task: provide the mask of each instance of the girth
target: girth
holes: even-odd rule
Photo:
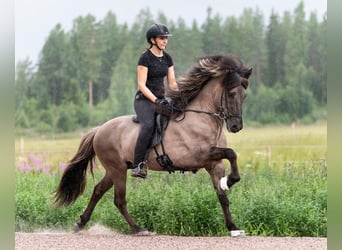
[[[178,170],[173,164],[173,163],[169,157],[165,152],[165,149],[163,143],[163,139],[164,133],[168,125],[170,118],[167,116],[162,115],[158,113],[156,117],[155,128],[150,146],[149,145],[148,154],[153,148],[156,154],[156,160],[158,163],[162,168],[170,173],[174,172]],[[161,144],[162,150],[162,154],[159,154],[156,148],[158,144]],[[137,116],[133,116],[132,121],[136,123],[139,123],[139,118],[138,120]]]

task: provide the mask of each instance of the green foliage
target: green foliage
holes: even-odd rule
[[[77,213],[77,209],[81,209],[81,207],[74,206],[70,209],[58,209],[53,206],[53,195],[56,188],[57,176],[53,176],[49,174],[41,174],[33,172],[26,173],[16,173],[16,194],[15,198],[16,210],[15,214],[16,222],[16,230],[21,231],[31,231],[36,229],[52,227],[65,229],[67,224],[71,230],[75,213]]]
[[[62,131],[66,131],[66,132],[70,131],[75,130],[77,126],[76,123],[76,112],[75,107],[73,104],[71,107],[67,106],[60,106],[59,109],[59,114],[57,122],[57,128],[58,128]]]
[[[15,119],[17,128],[33,128],[39,131],[67,131],[81,128],[91,124],[95,126],[97,121],[104,121],[115,116],[133,113],[133,97],[137,88],[136,79],[136,64],[139,56],[148,45],[145,39],[145,31],[152,22],[161,22],[167,24],[174,36],[170,38],[167,50],[173,57],[177,77],[187,72],[196,58],[207,54],[224,53],[238,54],[246,64],[254,67],[248,91],[250,100],[244,109],[246,114],[245,118],[251,122],[263,124],[303,121],[304,122],[315,121],[317,110],[326,109],[327,93],[327,17],[320,22],[314,12],[309,19],[305,17],[304,5],[301,1],[292,13],[286,12],[281,16],[275,12],[271,14],[267,27],[262,13],[257,9],[246,8],[239,17],[232,16],[222,17],[208,8],[207,17],[201,26],[195,21],[189,26],[181,17],[176,21],[170,20],[161,12],[155,19],[148,8],[141,10],[132,26],[118,23],[115,14],[109,11],[102,21],[90,15],[76,17],[70,31],[65,31],[59,23],[53,28],[43,46],[40,59],[35,68],[28,58],[18,63],[16,73],[16,106]],[[45,114],[57,109],[57,121],[52,121]],[[73,104],[81,107],[76,110]],[[44,121],[37,121],[43,116]],[[272,96],[265,98],[267,93]],[[65,111],[70,109],[70,115]]]
[[[257,120],[262,124],[273,123],[277,122],[276,104],[279,98],[278,94],[276,92],[273,88],[269,88],[262,86],[254,93],[250,93],[247,98],[245,104],[245,117],[248,117],[249,120]]]
[[[311,93],[307,92],[302,88],[295,88],[292,86],[286,86],[283,90],[279,91],[279,98],[276,104],[276,113],[287,114],[289,118],[289,120],[278,119],[282,122],[288,123],[296,120],[306,115],[306,114],[310,114],[313,110],[314,104],[314,100],[312,97]]]
[[[266,35],[267,53],[268,60],[267,61],[267,69],[268,75],[267,73],[265,84],[268,86],[274,86],[278,82],[283,82],[284,78],[285,71],[284,66],[284,56],[286,49],[286,29],[282,26],[280,22],[279,17],[276,13],[272,13],[270,17],[269,24]]]
[[[256,176],[249,174],[244,175],[242,183],[243,187],[239,187],[239,190],[245,190],[239,194],[245,197],[237,201],[243,202],[242,207],[246,209],[243,213],[242,222],[246,228],[250,228],[249,232],[253,235],[297,236],[311,236],[315,237],[327,235],[327,193],[326,185],[327,183],[326,166],[309,166],[289,164],[281,169],[279,174],[276,170],[276,166],[260,169]]]
[[[18,110],[15,114],[15,123],[16,127],[22,128],[26,128],[31,127],[31,125],[29,121],[29,119],[26,114],[24,110]]]
[[[233,188],[229,195],[231,203],[230,207],[236,223],[250,235],[279,236],[299,236],[326,237],[327,231],[326,169],[318,166],[309,167],[301,165],[296,166],[288,165],[279,170],[275,166],[259,169],[257,173],[245,172],[242,177],[242,181]],[[127,197],[129,211],[139,224],[159,234],[191,236],[218,236],[227,235],[220,206],[209,178],[205,172],[201,171],[197,174],[163,174],[150,173],[150,178],[146,181],[133,180],[129,178]],[[72,226],[85,208],[90,197],[94,182],[89,176],[88,180],[88,186],[85,194],[70,207],[61,209],[54,208],[51,203],[52,193],[56,186],[60,175],[39,174],[16,172],[16,229],[23,231],[31,231],[35,229],[52,227],[70,230]],[[129,227],[113,204],[112,192],[108,192],[97,206],[89,224],[99,223],[125,233],[129,233]],[[101,174],[97,173],[98,180]]]
[[[131,181],[129,190],[135,190],[134,193],[129,192],[128,201],[128,206],[138,223],[161,234],[193,236],[204,235],[218,235],[225,231],[221,209],[216,196],[209,179],[206,174],[199,174],[196,177],[191,174],[180,175],[182,174],[167,175],[163,174],[153,174],[151,178],[148,182],[140,183],[135,180]],[[148,199],[148,197],[153,197],[153,199]]]

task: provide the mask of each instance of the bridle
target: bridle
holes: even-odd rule
[[[185,117],[185,113],[188,112],[200,113],[205,114],[216,117],[217,118],[222,121],[226,121],[227,123],[227,120],[234,117],[237,118],[242,118],[242,115],[240,114],[230,114],[228,110],[227,114],[223,105],[224,101],[225,102],[227,106],[228,100],[228,96],[226,92],[229,91],[225,89],[222,93],[221,96],[220,106],[218,111],[216,112],[212,112],[200,110],[190,109],[185,109],[177,110],[183,113],[183,115],[181,119],[177,119],[176,121],[180,121],[184,119]],[[232,88],[231,86],[230,90]]]

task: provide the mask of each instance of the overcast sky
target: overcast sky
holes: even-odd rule
[[[184,19],[190,25],[193,20],[197,20],[199,24],[202,24],[207,15],[206,9],[210,6],[214,14],[218,13],[223,18],[233,15],[237,17],[241,15],[244,8],[257,8],[264,13],[265,22],[267,21],[272,10],[281,15],[286,11],[293,12],[301,0],[194,0],[173,0],[169,1],[153,0],[125,0],[123,1],[115,0],[15,0],[15,61],[23,60],[27,57],[36,64],[40,52],[50,32],[58,22],[61,24],[65,31],[70,31],[75,18],[89,14],[95,16],[97,21],[102,20],[109,11],[114,12],[120,25],[124,23],[132,24],[140,11],[145,8],[149,8],[155,18],[158,12],[164,13],[168,19],[175,21],[180,17]],[[307,19],[310,12],[316,12],[320,19],[327,10],[327,0],[303,0]]]

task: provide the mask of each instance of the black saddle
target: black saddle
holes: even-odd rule
[[[149,153],[153,148],[157,156],[156,159],[160,166],[170,173],[175,172],[176,169],[168,155],[165,152],[165,150],[162,139],[163,139],[164,133],[168,125],[169,120],[169,116],[166,116],[161,114],[157,114],[156,119],[155,129],[150,146],[148,150]],[[159,154],[156,148],[160,143],[162,147],[162,154]],[[139,124],[139,120],[137,116],[132,116],[132,121]]]
[[[169,119],[169,118],[170,117],[159,114],[157,114],[156,119],[156,124],[155,129],[150,147],[150,149],[151,149],[161,143],[165,131],[168,125]],[[137,116],[135,114],[132,118],[132,121],[136,123],[138,123],[140,122]]]

